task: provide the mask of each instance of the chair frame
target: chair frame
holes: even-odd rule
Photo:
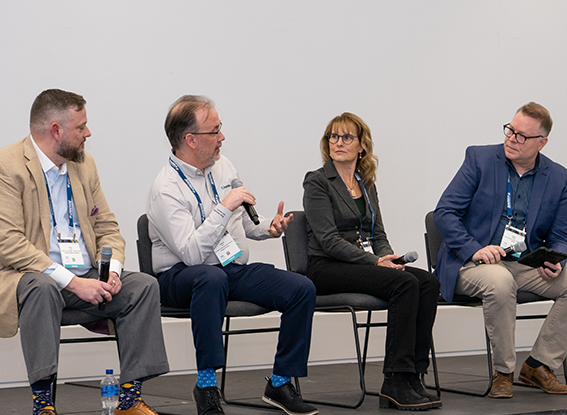
[[[231,318],[240,317],[251,317],[265,314],[276,310],[267,309],[252,303],[240,301],[229,301],[226,309],[224,328],[222,332],[224,339],[224,348],[225,364],[221,370],[221,377],[219,390],[223,401],[227,404],[248,407],[266,409],[277,409],[272,406],[247,402],[242,402],[230,399],[226,395],[226,385],[229,337],[235,335],[256,334],[274,332],[279,332],[279,326],[248,329],[239,329],[235,330],[230,328]],[[139,266],[140,271],[153,276],[157,278],[153,270],[152,263],[151,242],[148,232],[148,219],[145,213],[138,218],[137,227],[138,236],[137,247]],[[161,316],[165,317],[185,319],[190,319],[190,309],[171,307],[161,305]],[[233,309],[238,307],[244,305],[248,308],[246,314],[237,314]],[[160,415],[171,415],[164,413],[160,413]]]
[[[493,378],[493,374],[492,349],[488,332],[485,325],[485,334],[487,358],[488,380],[488,387],[482,392],[478,392],[462,389],[439,386],[438,373],[434,345],[434,340],[431,346],[432,363],[434,368],[436,388],[437,390],[474,396],[484,397],[488,395],[492,386]],[[424,235],[428,268],[429,272],[433,272],[437,265],[437,254],[442,242],[440,235],[433,220],[433,211],[427,213],[425,220],[425,225],[426,231]],[[468,307],[477,307],[483,303],[480,298],[471,297],[456,294],[452,303],[448,303],[440,296],[439,306],[454,305]],[[533,302],[548,301],[551,300],[531,293],[518,291],[517,300],[518,304],[523,304]],[[545,314],[531,314],[529,315],[516,315],[516,320],[525,320],[544,319],[548,316]],[[564,375],[567,381],[567,360],[563,360],[563,365]],[[430,389],[434,388],[426,383],[423,378],[424,386]],[[514,384],[522,386],[530,386],[519,382],[514,382]]]
[[[369,341],[370,329],[374,327],[387,327],[387,321],[372,322],[372,311],[387,310],[387,304],[380,307],[370,308],[363,305],[358,301],[362,298],[376,298],[366,294],[357,294],[351,293],[352,299],[345,304],[338,303],[331,305],[321,306],[322,303],[332,299],[332,295],[317,296],[316,312],[348,312],[352,317],[353,331],[359,376],[360,394],[358,401],[353,404],[346,404],[328,401],[303,399],[305,402],[352,409],[358,408],[363,402],[366,395],[373,395],[378,396],[379,392],[366,391],[365,378],[365,373]],[[301,211],[287,212],[285,216],[294,215],[294,221],[290,223],[282,238],[287,270],[305,275],[308,260],[307,251],[308,238],[307,234],[305,213]],[[305,251],[293,257],[290,248],[291,244],[305,247]],[[362,323],[358,321],[356,311],[366,312],[366,322]],[[290,226],[298,229],[293,234],[294,241],[288,241]],[[361,352],[359,332],[360,329],[364,329],[363,347]],[[299,380],[296,378],[296,389],[300,392]],[[336,296],[344,296],[348,294],[336,294]]]

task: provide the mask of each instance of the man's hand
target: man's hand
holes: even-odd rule
[[[542,279],[547,282],[551,282],[558,277],[561,272],[562,268],[560,263],[554,264],[548,262],[544,262],[545,267],[541,267],[537,268],[539,274]]]
[[[108,284],[112,287],[109,291],[113,296],[117,294],[121,289],[122,285],[121,281],[116,272],[111,272],[109,273]]]
[[[241,206],[242,206],[243,202],[249,203],[251,206],[256,204],[254,195],[244,187],[239,187],[237,188],[233,188],[228,194],[220,203],[232,212]]]
[[[287,228],[289,223],[293,220],[293,214],[289,215],[286,219],[283,214],[284,202],[280,200],[278,207],[277,212],[271,224],[270,228],[267,229],[271,236],[276,238],[281,236]]]
[[[111,292],[117,293],[120,289],[112,288],[122,284],[118,280],[116,273],[112,272],[109,277],[109,283],[103,282],[102,281],[88,278],[83,278],[75,276],[65,288],[65,289],[70,291],[76,295],[81,299],[94,305],[100,304],[104,299],[108,302],[112,300],[112,296]],[[116,285],[112,284],[114,279],[116,281]]]
[[[499,246],[493,245],[489,245],[483,248],[482,248],[475,253],[472,258],[472,262],[481,261],[487,264],[494,264],[500,262],[501,258],[506,256],[505,251]]]

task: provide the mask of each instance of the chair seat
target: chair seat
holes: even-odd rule
[[[344,305],[348,305],[355,309],[372,310],[386,310],[388,307],[388,302],[380,299],[371,295],[358,293],[338,293],[340,294],[324,295],[318,295],[316,298],[316,307],[336,307]]]
[[[266,308],[250,302],[240,301],[229,301],[225,313],[225,317],[245,317],[256,316],[268,313],[274,310]],[[163,317],[184,318],[190,318],[190,309],[186,308],[178,308],[161,305],[161,314]]]
[[[68,309],[63,310],[61,324],[63,326],[75,325],[79,324],[83,324],[99,320],[101,320],[101,318],[92,315],[80,310]]]
[[[482,305],[482,301],[480,298],[465,296],[467,295],[455,294],[452,301],[450,305],[471,306],[478,306]],[[550,299],[546,298],[530,292],[519,291],[517,294],[517,303],[522,304],[526,303],[533,302],[549,301]],[[440,298],[439,304],[448,304],[441,296]]]

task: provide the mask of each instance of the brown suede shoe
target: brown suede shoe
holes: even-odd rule
[[[526,384],[536,386],[543,390],[544,392],[552,394],[567,394],[567,386],[559,381],[554,374],[546,365],[542,365],[535,369],[531,367],[525,362],[524,362],[521,369],[519,380]]]
[[[496,372],[493,376],[493,381],[492,386],[490,392],[488,396],[492,398],[512,398],[513,394],[512,389],[514,377],[514,373],[506,374]]]
[[[42,409],[44,410],[40,411],[38,415],[57,415],[54,409]]]
[[[158,413],[151,407],[146,404],[141,400],[138,400],[130,409],[126,410],[121,410],[115,409],[115,415],[158,415]]]

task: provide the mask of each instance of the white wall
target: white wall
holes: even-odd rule
[[[416,0],[384,1],[378,0],[198,1],[22,0],[4,2],[0,16],[0,120],[4,126],[0,139],[1,147],[27,135],[30,104],[39,92],[48,88],[60,88],[80,93],[87,99],[89,126],[93,134],[86,147],[97,160],[103,187],[128,243],[126,268],[137,269],[135,221],[145,210],[145,198],[151,182],[166,161],[169,148],[162,126],[169,105],[182,94],[206,94],[216,101],[226,138],[222,150],[239,169],[244,182],[256,195],[260,212],[271,217],[280,199],[286,201],[286,210],[302,208],[302,180],[305,172],[321,166],[318,143],[328,120],[346,110],[360,115],[371,127],[380,164],[377,178],[382,211],[391,244],[399,253],[416,249],[422,257],[417,264],[424,266],[423,217],[434,208],[439,196],[460,165],[467,145],[502,142],[502,124],[510,121],[516,109],[531,99],[548,107],[556,123],[544,153],[559,162],[566,163],[567,98],[566,89],[567,57],[565,48],[567,3],[557,0]],[[252,259],[284,266],[280,240],[252,244]]]

